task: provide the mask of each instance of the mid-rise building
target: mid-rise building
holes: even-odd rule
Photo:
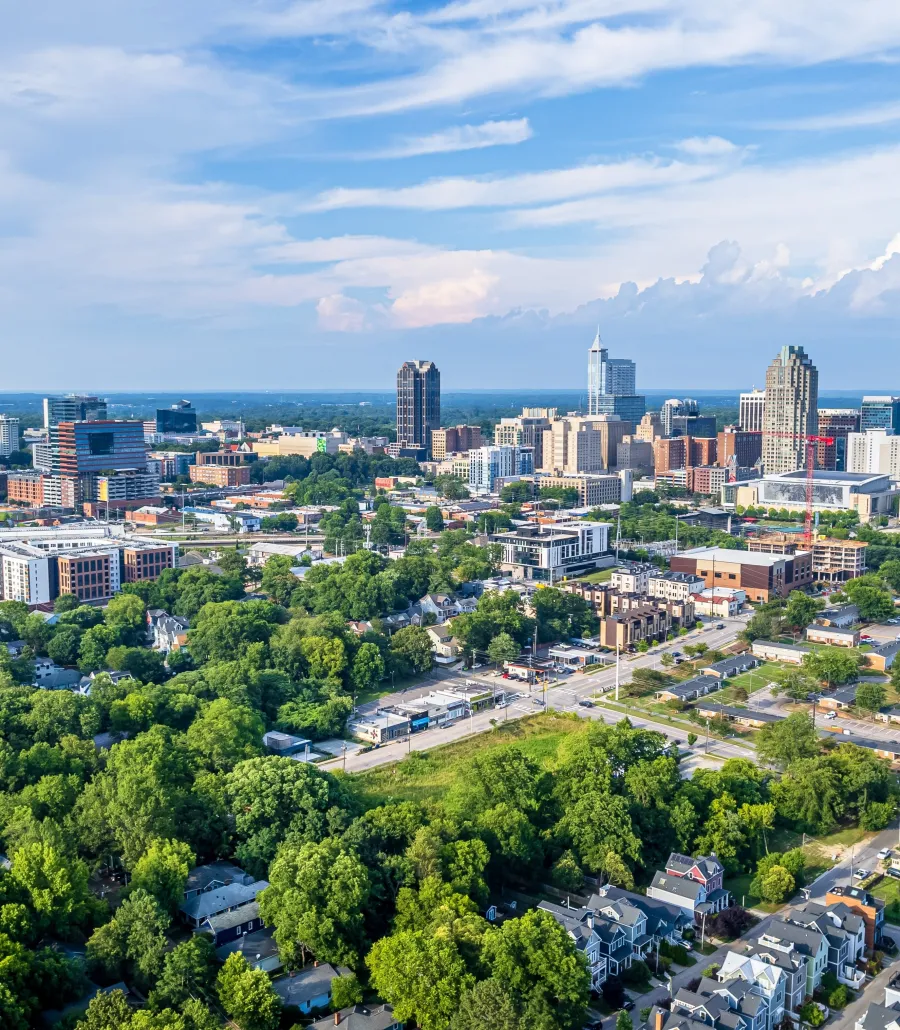
[[[655,412],[647,412],[640,420],[635,429],[635,436],[637,440],[643,441],[652,444],[657,437],[664,435],[663,432],[662,420],[660,414]]]
[[[806,468],[806,437],[818,433],[818,371],[801,346],[784,346],[767,369],[763,430],[763,464],[766,473],[775,475]]]
[[[14,451],[19,450],[20,428],[20,420],[16,417],[5,415],[0,415],[0,457],[7,457]]]
[[[523,408],[522,414],[514,418],[503,418],[496,424],[494,432],[494,441],[496,445],[533,447],[534,451],[535,468],[541,468],[543,464],[543,433],[557,417],[557,408]]]
[[[49,441],[40,441],[32,444],[30,448],[32,453],[32,464],[35,470],[48,474],[52,472],[53,462],[53,447]]]
[[[654,465],[656,473],[659,474],[678,469],[684,469],[697,466],[705,467],[715,464],[717,453],[717,437],[695,438],[684,436],[658,438],[654,444]]]
[[[572,473],[596,473],[606,471],[615,466],[618,446],[624,436],[631,432],[632,425],[616,416],[606,415],[589,418],[570,416],[555,419],[543,433],[541,470],[551,474]]]
[[[44,397],[43,404],[44,426],[48,431],[61,422],[90,421],[99,421],[107,419],[107,401],[96,396],[71,394],[66,396]]]
[[[704,464],[687,468],[687,477],[686,488],[693,493],[709,496],[719,496],[722,488],[725,484],[727,479],[727,470],[719,466]]]
[[[619,469],[631,469],[649,471],[653,469],[654,454],[652,442],[640,439],[633,435],[624,436],[617,448],[616,465]]]
[[[695,417],[699,415],[699,403],[693,399],[686,399],[670,398],[661,406],[660,419],[664,436],[673,436],[673,420],[677,417]]]
[[[345,433],[338,431],[325,432],[319,431],[301,431],[283,433],[273,440],[254,441],[251,453],[259,457],[269,457],[289,455],[308,457],[321,453],[338,454],[342,445],[349,441]]]
[[[610,524],[590,521],[576,521],[552,526],[530,525],[509,532],[492,535],[491,540],[503,547],[501,569],[518,579],[557,582],[566,576],[612,565],[614,558],[609,547]]]
[[[201,429],[218,437],[223,440],[228,439],[242,439],[245,435],[245,426],[242,420],[238,419],[218,419],[201,424]]]
[[[120,589],[120,573],[118,555],[117,551],[97,550],[82,551],[61,553],[56,556],[59,592],[76,596],[81,602],[109,598]]]
[[[468,452],[469,469],[468,482],[470,490],[478,494],[498,492],[500,486],[500,481],[534,473],[533,453],[530,448],[491,445],[472,449]]]
[[[845,540],[815,537],[811,545],[813,578],[837,584],[863,575],[866,570],[866,552],[868,543],[858,540]],[[795,534],[768,533],[747,539],[748,551],[758,553],[794,555],[806,546]]]
[[[739,426],[744,431],[761,433],[763,429],[766,391],[755,388],[749,392],[741,392],[739,399]]]
[[[123,421],[105,420],[89,422],[60,422],[57,427],[59,446],[59,473],[64,476],[82,477],[122,470],[146,470],[146,452],[142,423],[138,421]]]
[[[148,468],[156,472],[161,480],[168,480],[173,479],[180,475],[187,475],[189,467],[194,461],[194,455],[185,452],[173,451],[150,451],[148,455]]]
[[[540,487],[561,488],[572,488],[578,490],[578,507],[592,507],[603,504],[613,504],[631,499],[630,489],[623,481],[621,474],[566,473],[558,476],[550,475],[542,475],[536,478],[536,485]]]
[[[762,433],[758,431],[746,431],[738,426],[727,426],[717,434],[717,463],[725,467],[752,468],[762,458]]]
[[[161,434],[195,434],[198,428],[197,413],[189,400],[181,400],[169,408],[156,410],[155,431]]]
[[[820,408],[818,412],[818,435],[833,441],[829,444],[823,440],[817,443],[816,467],[825,470],[843,471],[848,470],[846,462],[848,434],[859,432],[860,426],[860,412],[855,409],[824,409]]]
[[[896,480],[900,478],[900,436],[891,429],[869,429],[864,432],[847,434],[847,472],[858,473],[885,474]]]
[[[445,459],[449,454],[467,452],[483,445],[482,431],[480,426],[468,425],[458,425],[453,427],[433,429],[431,436],[431,454],[432,460],[439,461]]]
[[[705,588],[726,587],[744,591],[749,601],[766,601],[789,594],[791,590],[804,588],[812,582],[812,555],[808,552],[798,552],[793,555],[768,554],[716,547],[701,547],[684,551],[670,558],[671,571],[685,573],[703,579]]]
[[[34,507],[41,507],[44,503],[44,475],[39,472],[12,471],[7,474],[7,497],[9,501]]]
[[[208,464],[193,464],[188,467],[188,474],[191,482],[203,483],[220,487],[231,487],[249,484],[251,471],[248,465],[240,464],[234,465]]]
[[[716,419],[710,416],[675,414],[670,418],[670,436],[688,436],[696,438],[710,438],[715,439],[717,431]]]
[[[152,504],[160,500],[160,482],[157,474],[144,470],[130,469],[94,476],[85,477],[82,494],[82,502],[94,502],[106,509],[125,509],[131,507],[139,507],[145,504]]]
[[[153,544],[149,543],[138,546],[126,546],[122,549],[121,578],[123,582],[137,582],[156,579],[166,569],[175,568],[177,560],[177,546],[170,544]]]
[[[45,552],[25,542],[0,544],[0,596],[4,600],[18,601],[31,605],[43,604],[52,600],[55,575],[51,578],[51,560]]]
[[[397,443],[402,450],[421,451],[424,458],[430,454],[432,430],[440,428],[440,373],[433,361],[406,361],[397,373]]]
[[[890,396],[863,396],[860,412],[860,431],[864,432],[870,429],[891,429],[895,434],[900,434],[900,397]]]

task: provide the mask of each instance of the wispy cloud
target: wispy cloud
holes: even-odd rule
[[[379,158],[399,158],[480,149],[502,145],[513,145],[532,139],[533,133],[527,117],[514,120],[490,121],[477,125],[464,125],[454,127],[424,136],[409,138],[395,146],[360,156]]]
[[[682,140],[677,143],[676,148],[684,153],[694,156],[712,157],[728,155],[736,152],[740,149],[732,142],[719,136],[709,136],[707,137],[693,137]]]
[[[767,129],[797,131],[821,131],[875,127],[900,122],[900,100],[844,112],[837,112],[795,119],[788,119],[764,123],[761,127]]]

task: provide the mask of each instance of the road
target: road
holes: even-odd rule
[[[489,709],[460,720],[445,728],[427,730],[367,752],[321,763],[324,768],[345,767],[348,772],[358,772],[399,760],[411,750],[427,750],[492,728],[498,722],[515,719],[547,709],[574,712],[583,717],[614,723],[624,718],[626,713],[596,705],[592,708],[580,707],[578,701],[613,691],[616,674],[614,666],[606,666],[590,674],[573,673],[542,689],[534,688],[504,709]],[[682,650],[685,644],[704,642],[712,651],[734,641],[749,615],[719,621],[724,629],[705,628],[620,662],[620,684],[628,683],[635,668],[661,668],[662,653]],[[511,682],[475,671],[436,672],[410,690],[395,693],[358,707],[361,714],[373,714],[378,710],[423,696],[440,685],[463,685],[466,680],[475,680],[485,687],[511,689]],[[672,739],[685,743],[689,731],[630,711],[627,715],[636,726],[660,730]],[[713,741],[711,751],[720,757],[746,757],[749,752],[746,745],[727,741]],[[705,761],[697,754],[688,765],[688,771]],[[545,707],[537,704],[537,700],[545,700]]]

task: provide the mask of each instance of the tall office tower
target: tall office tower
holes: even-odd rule
[[[58,458],[60,476],[77,480],[83,500],[97,500],[100,480],[114,478],[113,473],[120,472],[132,475],[147,473],[147,451],[144,439],[143,423],[138,421],[118,421],[105,420],[89,422],[61,422],[58,426],[59,451]]]
[[[636,365],[631,359],[609,359],[607,348],[603,347],[599,327],[589,352],[588,377],[588,415],[617,415],[624,419],[637,423],[646,411],[646,398],[636,394]]]
[[[431,431],[440,427],[440,372],[432,361],[406,361],[397,373],[397,442],[401,450],[423,451],[427,455],[430,451]]]
[[[523,408],[522,414],[514,418],[503,418],[494,427],[494,444],[502,446],[530,447],[534,449],[534,466],[539,469],[543,463],[543,433],[557,416],[557,408]]]
[[[182,400],[167,409],[157,409],[155,429],[156,433],[193,434],[197,432],[197,413],[189,400]]]
[[[653,412],[645,414],[640,420],[635,430],[635,437],[640,441],[651,443],[659,436],[663,435],[662,423],[660,414]]]
[[[0,415],[0,457],[6,457],[19,448],[19,434],[20,420],[15,417],[4,415]]]
[[[864,432],[869,429],[892,429],[896,434],[900,434],[900,397],[888,396],[863,396],[860,412],[860,431]]]
[[[806,437],[818,433],[818,371],[801,346],[784,346],[768,367],[766,377],[765,405],[763,423],[763,461],[765,473],[771,475],[806,468]]]
[[[740,392],[739,407],[739,425],[742,430],[749,432],[762,432],[765,403],[765,391],[754,388],[751,392]]]
[[[663,433],[666,437],[676,435],[676,419],[698,419],[700,407],[698,401],[688,398],[683,399],[671,398],[663,404],[661,412],[661,422]],[[682,435],[715,435],[715,419],[712,418],[712,431],[708,433],[709,425],[707,421],[705,429],[701,432],[692,432],[695,424],[682,422],[678,431]]]
[[[820,436],[832,438],[834,442],[830,444],[822,442],[817,443],[817,454],[816,467],[820,469],[842,471],[847,471],[846,459],[848,434],[860,432],[860,412],[855,409],[818,409],[818,431]]]
[[[56,475],[60,475],[60,451],[58,426],[62,422],[73,422],[105,420],[107,416],[107,400],[93,396],[72,394],[67,396],[45,397],[43,401],[44,427],[48,430],[50,449],[49,468],[44,456],[42,464],[34,466],[44,471],[51,472]]]

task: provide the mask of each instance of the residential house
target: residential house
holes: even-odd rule
[[[690,680],[673,684],[655,692],[656,699],[662,701],[678,700],[685,703],[694,700],[711,692],[717,691],[722,685],[721,681],[713,677],[707,676],[700,676]]]
[[[826,895],[826,904],[834,906],[833,913],[835,919],[839,918],[845,921],[851,914],[862,918],[865,925],[865,945],[868,950],[873,951],[877,942],[883,935],[885,916],[885,902],[860,887],[848,886],[850,887],[835,886]]]
[[[763,935],[748,944],[746,950],[760,958],[780,965],[787,975],[785,1007],[796,1012],[807,996],[811,996],[821,983],[822,977],[828,967],[828,942],[826,937],[815,925],[804,926],[787,919],[772,919]]]
[[[33,685],[45,689],[61,689],[75,686],[81,679],[81,673],[76,669],[70,669],[57,665],[52,659],[45,657],[36,657],[33,661],[34,672],[32,681]]]
[[[884,1004],[871,1003],[855,1022],[853,1030],[900,1030],[900,1003],[887,1004],[887,990]]]
[[[154,649],[167,653],[178,649],[187,643],[187,631],[189,627],[189,620],[182,616],[173,616],[160,609],[150,609],[147,613],[148,636]]]
[[[216,948],[216,955],[220,962],[224,962],[232,952],[240,952],[252,969],[260,969],[271,974],[283,968],[277,944],[274,939],[273,928],[262,927],[254,931],[248,932]]]
[[[599,895],[594,895],[588,907],[595,914],[595,928],[601,920],[608,920],[623,928],[632,951],[632,959],[643,958],[653,947],[653,939],[648,932],[648,917],[641,907],[634,905],[627,899],[604,898]]]
[[[189,873],[184,890],[184,899],[188,900],[198,894],[237,883],[245,886],[254,883],[253,877],[248,874],[235,864],[225,861],[219,861],[194,867]]]
[[[883,673],[888,672],[892,667],[897,656],[900,651],[900,640],[895,640],[874,648],[866,654],[869,667]]]
[[[742,654],[721,660],[701,669],[701,674],[705,676],[711,676],[720,680],[724,680],[744,673],[758,667],[761,663],[760,659],[752,654]]]
[[[860,642],[860,634],[858,630],[813,624],[806,628],[806,641],[832,646],[837,646],[850,648],[857,647]]]
[[[828,949],[827,969],[835,975],[840,982],[853,986],[862,983],[862,977],[856,965],[864,953],[866,945],[866,928],[863,918],[839,902],[824,904],[817,902],[808,902],[791,913],[789,922],[819,931],[826,939]]]
[[[332,998],[332,982],[342,975],[349,975],[351,971],[345,967],[336,967],[328,963],[315,962],[301,970],[272,981],[272,987],[284,1006],[297,1009],[306,1015],[314,1009],[320,1009],[330,1006]]]
[[[772,641],[756,640],[751,645],[752,654],[764,661],[778,661],[798,665],[802,664],[804,655],[809,654],[809,649],[798,645],[784,644]]]
[[[753,728],[760,728],[766,725],[780,721],[784,717],[773,713],[767,713],[749,709],[700,701],[694,706],[694,710],[701,716],[705,718],[719,718],[737,725]]]
[[[771,1025],[768,1000],[756,986],[741,979],[735,979],[725,983],[703,976],[695,993],[680,987],[672,1000],[672,1014],[688,1015],[695,1022],[723,1030],[771,1030]]]
[[[596,912],[600,911],[603,905],[611,902],[625,902],[642,911],[646,917],[646,934],[650,937],[652,948],[663,940],[673,945],[682,941],[682,931],[693,926],[693,921],[682,908],[660,901],[656,899],[617,887],[611,884],[600,886],[586,906]]]
[[[838,688],[830,694],[822,695],[817,705],[822,708],[834,711],[840,711],[847,710],[855,704],[857,688],[857,684],[850,684],[850,685]]]
[[[396,1018],[390,1005],[376,1005],[358,1004],[351,1007],[342,1009],[330,1016],[325,1017],[310,1024],[309,1030],[331,1030],[338,1025],[345,1030],[403,1030],[403,1023]]]
[[[630,948],[625,941],[624,929],[619,928],[617,934],[607,934],[602,939],[595,926],[595,915],[589,908],[573,908],[548,902],[541,902],[538,908],[551,914],[575,942],[576,950],[584,955],[591,979],[591,988],[598,991],[611,973],[618,973],[620,965],[616,959],[610,957],[610,943],[616,938],[612,949],[621,959],[623,951],[630,953]]]
[[[896,723],[900,723],[900,705],[894,705],[882,709],[875,714],[875,719],[889,724]]]
[[[657,871],[647,892],[648,896],[683,909],[691,914],[695,921],[705,915],[714,915],[731,905],[731,895],[723,886],[724,868],[715,855],[694,858],[673,852],[667,861],[665,871]]]
[[[857,605],[847,604],[823,609],[816,617],[815,622],[820,625],[842,628],[847,628],[859,622],[859,610]]]
[[[461,614],[474,612],[477,607],[477,599],[453,594],[433,593],[427,594],[418,601],[415,606],[418,610],[418,624],[421,624],[425,616],[433,616],[436,623],[440,624]],[[411,619],[416,625],[416,617]]]
[[[183,902],[179,907],[183,921],[197,931],[202,930],[206,921],[213,917],[229,912],[256,899],[257,895],[269,885],[267,881],[261,880],[248,884],[234,883],[204,891],[194,895]]]
[[[721,983],[731,986],[740,981],[752,987],[767,1003],[767,1030],[773,1030],[783,1019],[785,1008],[787,974],[779,965],[754,956],[743,955],[729,950],[717,974],[717,980]]]
[[[253,933],[263,928],[264,924],[259,914],[259,904],[255,900],[238,906],[230,910],[207,917],[200,926],[200,930],[211,934],[215,948],[231,943],[247,934]]]
[[[458,660],[460,656],[460,647],[453,634],[452,623],[448,621],[444,623],[426,627],[426,632],[430,639],[435,660],[439,664],[450,664]]]

